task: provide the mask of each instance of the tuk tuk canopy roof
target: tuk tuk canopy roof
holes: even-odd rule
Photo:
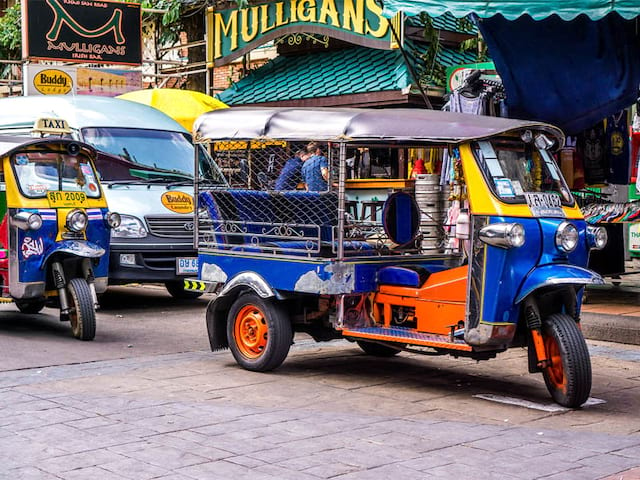
[[[80,146],[88,152],[90,156],[94,157],[96,153],[95,149],[91,146],[85,143],[76,141],[77,140],[54,137],[35,138],[26,136],[0,135],[0,157],[9,156],[16,152],[40,145],[55,145],[76,144]]]
[[[640,15],[640,11],[637,0],[495,0],[491,1],[483,0],[384,0],[384,15],[390,17],[401,11],[409,15],[416,15],[422,12],[426,12],[431,16],[439,16],[448,12],[457,17],[463,17],[473,13],[482,18],[487,18],[499,14],[510,20],[515,19],[526,14],[537,20],[542,20],[555,14],[563,20],[571,20],[579,15],[584,14],[592,20],[600,20],[611,12],[616,12],[625,19],[631,19]]]
[[[328,141],[383,141],[445,143],[458,144],[526,128],[543,131],[553,136],[560,148],[564,142],[564,135],[558,128],[544,123],[467,114],[417,109],[310,108],[285,108],[233,107],[203,114],[194,124],[195,139],[199,142],[260,139],[301,141],[305,140]]]

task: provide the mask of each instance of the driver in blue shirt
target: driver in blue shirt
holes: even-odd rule
[[[294,157],[287,160],[275,182],[275,190],[296,190],[297,185],[302,182],[302,175],[301,170],[304,162],[307,158],[306,150],[298,150],[294,156]]]
[[[306,185],[308,191],[327,191],[328,187],[329,172],[327,159],[323,154],[318,142],[310,142],[307,146],[306,150],[309,157],[302,166],[302,178]]]

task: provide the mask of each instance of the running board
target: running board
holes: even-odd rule
[[[472,351],[473,348],[461,339],[454,338],[453,340],[447,335],[432,334],[419,332],[411,329],[397,327],[393,328],[375,327],[367,327],[365,328],[345,328],[341,330],[343,336],[347,337],[372,340],[399,343],[410,345],[416,345],[435,348],[466,351]]]

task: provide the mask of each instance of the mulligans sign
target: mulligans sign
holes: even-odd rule
[[[56,60],[89,63],[140,65],[142,60],[141,25],[141,12],[139,4],[108,1],[80,0],[22,0],[22,11],[23,57],[30,59]]]
[[[375,0],[284,0],[251,6],[247,8],[216,11],[212,8],[207,9],[207,60],[210,66],[216,66],[228,63],[256,47],[278,37],[296,32],[317,33],[367,47],[381,49],[394,49],[394,37],[388,20],[382,16],[382,9]]]

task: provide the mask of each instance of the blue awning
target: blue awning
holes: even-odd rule
[[[637,0],[508,0],[504,1],[438,0],[384,0],[385,14],[392,15],[400,11],[411,15],[423,12],[435,16],[448,12],[458,17],[474,13],[478,18],[478,25],[505,88],[510,117],[548,122],[560,127],[568,134],[576,133],[631,105],[637,100],[640,81],[640,35],[637,24],[640,8]]]

